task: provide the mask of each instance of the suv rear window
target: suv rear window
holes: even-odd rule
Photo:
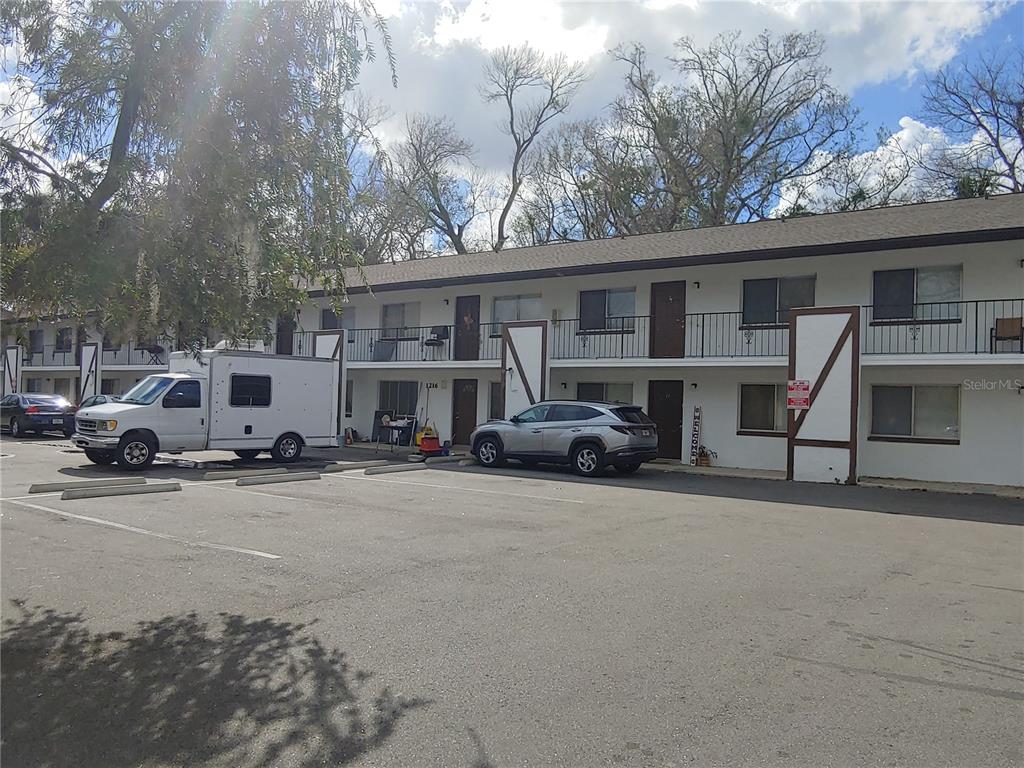
[[[547,421],[584,421],[596,418],[601,416],[601,412],[591,407],[580,405],[565,405],[559,404],[552,407],[552,411],[548,416]]]
[[[653,424],[653,420],[640,408],[616,408],[611,410],[619,419],[625,422],[637,424]]]

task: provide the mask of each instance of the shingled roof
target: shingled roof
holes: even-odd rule
[[[366,286],[353,269],[346,274],[350,292],[395,290],[561,276],[857,252],[996,240],[1024,239],[1024,194],[1008,194],[985,199],[954,200],[703,228],[653,234],[517,248],[440,257],[365,267]]]

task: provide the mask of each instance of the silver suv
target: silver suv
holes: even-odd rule
[[[475,429],[470,438],[473,453],[481,465],[490,467],[501,466],[507,458],[516,459],[529,465],[542,462],[572,465],[573,471],[585,476],[596,476],[611,464],[622,474],[634,473],[643,463],[657,457],[658,439],[655,424],[639,406],[587,401],[546,401],[531,407],[507,420],[488,421]]]

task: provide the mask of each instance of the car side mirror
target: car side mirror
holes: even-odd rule
[[[516,424],[520,423],[520,418],[516,415],[514,415],[508,420],[512,423]]]

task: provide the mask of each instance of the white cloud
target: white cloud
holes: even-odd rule
[[[449,3],[444,3],[442,14],[435,27],[432,40],[437,46],[446,47],[454,43],[473,42],[489,52],[507,45],[514,46],[527,43],[548,54],[563,54],[572,61],[585,61],[603,52],[609,33],[609,26],[593,18],[582,18],[571,12],[567,13],[568,7],[546,0],[516,0],[512,2],[500,0],[471,0],[465,8],[457,10]]]
[[[489,52],[502,45],[527,42],[550,53],[561,52],[586,64],[592,78],[576,95],[568,119],[588,118],[600,114],[622,90],[623,67],[606,52],[618,45],[637,41],[648,47],[650,64],[669,80],[674,76],[666,57],[673,54],[673,43],[685,34],[704,46],[718,33],[738,28],[747,38],[767,28],[775,32],[819,30],[826,40],[826,60],[833,71],[833,82],[849,94],[864,85],[909,78],[948,62],[966,39],[981,32],[1006,9],[1006,2],[838,2],[827,0],[787,0],[783,2],[709,2],[705,0],[645,0],[641,2],[553,2],[542,0],[475,0],[437,3],[385,0],[398,61],[399,89],[391,89],[385,66],[369,65],[360,77],[363,89],[390,105],[395,117],[386,127],[386,137],[399,137],[406,114],[418,112],[446,115],[454,121],[460,133],[477,147],[475,161],[486,170],[498,171],[506,166],[510,147],[497,125],[502,116],[497,106],[481,104],[477,89]]]
[[[963,143],[954,142],[942,129],[905,116],[899,120],[900,129],[888,137],[876,148],[856,155],[842,169],[846,173],[837,173],[835,168],[803,180],[785,183],[780,191],[780,199],[773,215],[781,215],[799,203],[814,211],[828,211],[858,188],[867,196],[860,207],[892,203],[917,201],[947,194],[949,190],[936,189],[935,171],[943,169],[945,156],[970,157],[982,166],[1004,174],[1007,166],[992,155],[984,138],[980,133]],[[1017,151],[1018,146],[1012,138],[1004,147],[1011,156]],[[832,160],[831,156],[821,155],[818,165],[823,166]]]

